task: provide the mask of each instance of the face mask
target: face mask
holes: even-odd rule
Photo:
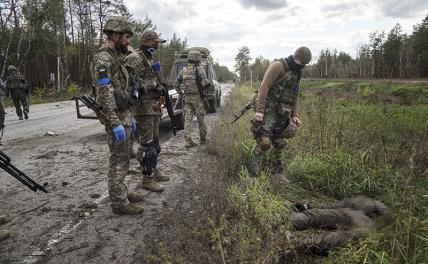
[[[151,55],[152,56],[156,53],[158,48],[157,46],[155,47],[148,46],[144,45],[141,45],[140,48],[141,49],[145,51]]]
[[[289,57],[285,59],[287,63],[291,70],[297,71],[301,71],[305,66],[306,65],[300,65],[296,64],[292,55],[289,56]]]

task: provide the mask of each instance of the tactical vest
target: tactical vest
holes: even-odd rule
[[[182,79],[182,83],[183,89],[185,94],[199,94],[197,85],[196,80],[196,68],[193,64],[188,64],[181,72]]]
[[[155,72],[154,71],[152,67],[152,62],[147,58],[142,50],[138,50],[138,54],[141,56],[144,67],[144,70],[141,77],[144,81],[143,85],[146,92],[142,96],[143,99],[159,99],[161,90],[159,88],[159,82]]]
[[[9,89],[19,89],[23,88],[22,81],[22,77],[18,72],[14,72],[16,73],[13,73],[7,78],[9,82]]]
[[[111,48],[103,47],[98,50],[97,54],[98,53],[103,52],[108,52],[111,57],[113,61],[111,72],[112,85],[114,88],[114,92],[115,100],[118,111],[123,112],[128,110],[130,106],[129,96],[128,92],[128,88],[129,76],[127,71],[119,57],[119,54],[114,52]],[[112,78],[117,75],[119,78]],[[95,74],[91,74],[92,76],[96,76]],[[116,87],[120,87],[119,89]]]
[[[285,117],[290,117],[294,107],[298,99],[299,85],[299,80],[297,75],[294,71],[290,71],[290,70],[284,58],[279,61],[282,63],[284,70],[287,73],[277,81],[269,90],[267,97],[266,107],[266,111],[269,111]]]

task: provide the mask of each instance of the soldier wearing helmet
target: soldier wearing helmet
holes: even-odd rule
[[[153,107],[159,104],[162,90],[166,84],[163,80],[161,73],[160,62],[154,62],[154,55],[157,51],[161,43],[165,43],[167,41],[159,37],[158,33],[151,30],[147,30],[142,33],[139,49],[129,55],[126,59],[126,65],[134,70],[135,74],[138,78],[141,91],[139,98],[139,102],[135,105],[134,110],[137,128],[139,135],[139,146],[136,157],[142,167],[142,181],[139,187],[155,192],[162,192],[164,188],[159,182],[168,181],[169,177],[161,174],[160,170],[157,168],[158,158],[161,149],[159,141],[159,126],[161,114],[161,107]]]
[[[188,54],[188,65],[180,71],[174,83],[174,87],[180,95],[185,95],[185,103],[184,107],[185,117],[185,132],[184,136],[186,143],[185,147],[189,148],[196,145],[192,139],[191,133],[193,116],[196,115],[199,127],[200,143],[203,144],[207,142],[207,126],[205,120],[206,111],[204,105],[203,99],[201,99],[198,89],[197,82],[197,75],[201,82],[203,88],[208,82],[204,69],[200,64],[202,57],[201,53],[197,50],[191,50]]]
[[[8,74],[6,82],[6,91],[5,89],[6,97],[10,95],[13,101],[14,105],[16,109],[16,113],[21,121],[23,118],[23,113],[26,120],[27,118],[28,120],[29,106],[27,92],[27,83],[23,75],[20,74],[15,66],[11,65],[7,68]],[[22,109],[20,108],[22,103]]]
[[[100,104],[105,115],[100,121],[104,124],[107,135],[110,154],[108,176],[108,188],[111,206],[113,213],[120,214],[137,214],[143,212],[143,207],[137,203],[143,200],[142,194],[134,193],[129,193],[124,181],[129,169],[130,160],[129,155],[129,142],[131,126],[131,110],[129,102],[128,81],[128,74],[121,58],[121,53],[125,53],[130,42],[133,32],[131,24],[126,17],[114,16],[108,19],[103,30],[107,37],[106,43],[98,50],[93,59],[91,66],[93,81],[95,87],[94,92],[98,103]]]
[[[306,47],[300,47],[293,54],[286,58],[275,61],[269,67],[265,74],[257,95],[255,107],[255,115],[253,119],[251,128],[253,135],[257,142],[256,146],[253,148],[249,165],[249,171],[252,176],[257,176],[259,175],[265,152],[273,145],[274,149],[274,160],[272,172],[282,174],[283,170],[281,158],[281,152],[286,146],[286,139],[295,135],[301,123],[297,113],[297,106],[300,81],[303,67],[311,61],[311,51]]]

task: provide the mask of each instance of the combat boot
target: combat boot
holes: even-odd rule
[[[0,241],[1,241],[8,238],[9,236],[10,238],[10,232],[9,230],[1,229],[0,230]]]
[[[206,144],[209,142],[206,138],[202,138],[201,137],[200,142],[201,145]]]
[[[191,148],[197,146],[197,144],[191,140],[186,140],[185,147],[187,148]]]
[[[27,120],[29,118],[28,113],[27,111],[23,111],[25,119]]]
[[[154,192],[161,192],[164,190],[163,186],[162,186],[153,178],[144,177],[140,185],[141,188]]]
[[[160,170],[156,168],[154,171],[154,175],[153,177],[155,181],[160,182],[165,181],[169,181],[170,179],[170,177],[164,175],[159,171]]]
[[[0,216],[0,225],[5,224],[8,220],[7,216],[3,214],[1,215]]]
[[[137,204],[127,203],[129,204],[117,205],[112,206],[112,212],[115,214],[130,215],[134,215],[142,213],[143,211],[144,210],[142,205]]]
[[[144,201],[144,195],[136,192],[130,192],[132,193],[128,193],[127,197],[130,203],[138,203]]]
[[[19,117],[19,120],[23,120],[23,116],[21,114]]]

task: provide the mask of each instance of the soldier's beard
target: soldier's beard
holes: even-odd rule
[[[117,50],[121,53],[127,53],[128,51],[128,47],[122,43],[120,42],[116,42],[115,45]]]

